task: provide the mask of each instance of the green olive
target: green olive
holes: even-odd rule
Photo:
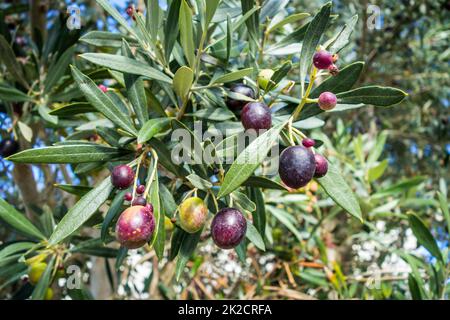
[[[272,69],[262,69],[259,73],[257,77],[257,82],[260,88],[261,88],[265,91],[267,87],[270,82],[271,77],[273,76],[274,72]]]
[[[197,197],[192,197],[187,199],[181,204],[179,212],[180,212],[180,217],[179,221],[182,229],[189,233],[194,233],[198,231],[202,228],[205,223],[208,214],[208,210],[203,200]]]
[[[28,271],[29,280],[31,284],[36,285],[39,281],[47,266],[47,264],[43,262],[33,263],[29,268],[29,273]]]

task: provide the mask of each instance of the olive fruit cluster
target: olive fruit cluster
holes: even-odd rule
[[[127,201],[132,201],[131,204],[132,206],[139,205],[144,206],[148,203],[143,195],[143,194],[145,191],[145,185],[141,185],[137,186],[135,191],[137,195],[138,196],[133,199],[133,196],[131,192],[127,192],[124,196],[124,200]]]
[[[339,71],[335,64],[334,64],[338,59],[337,55],[333,55],[325,50],[320,50],[314,54],[313,59],[313,63],[316,68],[320,70],[327,69],[333,75],[337,74]],[[337,99],[336,95],[331,92],[324,92],[319,95],[318,102],[319,106],[322,110],[327,111],[331,110],[335,107],[337,103]]]
[[[138,196],[133,199],[132,193],[128,192],[124,194],[124,201],[132,201],[131,206],[122,212],[116,224],[116,237],[123,247],[130,249],[135,249],[141,247],[150,240],[151,237],[155,228],[155,220],[153,212],[153,206],[147,203],[146,199],[142,195],[145,191],[145,186],[141,185],[137,186],[135,191]],[[118,165],[113,168],[111,175],[111,181],[114,186],[119,189],[126,189],[132,185],[135,178],[135,174],[131,167],[127,165]]]
[[[285,149],[280,155],[279,168],[279,174],[281,179],[285,185],[293,189],[297,189],[305,186],[314,178],[319,178],[325,176],[328,170],[328,164],[326,159],[320,154],[315,154],[311,151],[311,147],[316,143],[311,139],[303,139],[302,145],[292,146]]]

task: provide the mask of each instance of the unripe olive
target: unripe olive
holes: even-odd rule
[[[181,204],[179,212],[180,216],[179,222],[182,229],[189,233],[193,233],[197,232],[202,228],[205,223],[208,214],[208,210],[203,200],[197,197],[192,197],[187,199]]]
[[[54,295],[53,290],[50,288],[49,287],[46,291],[46,293],[44,299],[45,300],[52,300],[52,299]]]
[[[28,273],[29,280],[31,284],[36,285],[39,281],[47,266],[47,264],[43,262],[40,262],[30,265]]]
[[[168,231],[172,231],[174,229],[174,225],[171,220],[171,219],[166,216],[164,222],[165,229]]]
[[[271,77],[273,76],[274,72],[272,69],[262,69],[259,73],[257,77],[257,82],[260,88],[264,89],[265,91],[270,81]]]

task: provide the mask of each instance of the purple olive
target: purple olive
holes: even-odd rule
[[[112,171],[111,178],[112,184],[116,187],[120,189],[125,189],[127,188],[133,183],[135,175],[134,172],[130,166],[126,165],[119,165],[114,167]]]
[[[316,178],[320,178],[326,175],[328,170],[328,163],[326,159],[326,158],[319,154],[315,154],[315,158],[316,168],[314,176]]]
[[[315,160],[314,155],[310,149],[303,146],[292,146],[285,149],[280,155],[279,168],[279,172],[281,179],[285,185],[291,188],[296,189],[303,187],[311,181],[314,175],[315,169]]]
[[[313,57],[313,62],[314,66],[318,69],[328,69],[333,63],[333,55],[330,53],[324,50],[319,50],[321,51],[316,52]]]
[[[252,129],[256,130],[265,129],[270,129],[272,125],[272,118],[270,110],[264,103],[260,102],[251,102],[246,104],[241,113],[241,120],[243,125],[245,129]]]
[[[318,99],[318,104],[320,108],[321,109],[325,111],[331,110],[335,107],[337,103],[337,99],[336,95],[330,92],[324,92],[322,93],[321,93]]]
[[[141,196],[139,196],[135,198],[132,203],[133,206],[144,206],[148,203],[147,202],[145,198]]]
[[[242,241],[245,236],[247,228],[247,223],[245,218],[242,213],[238,210],[234,208],[224,208],[219,211],[215,216],[212,222],[211,227],[211,232],[214,243],[219,247],[223,249],[230,249],[236,247]]]
[[[132,199],[132,193],[128,192],[126,194],[125,192],[124,199],[126,201],[131,201]]]
[[[315,140],[314,140],[310,138],[306,138],[302,140],[302,145],[307,148],[314,147],[315,143]]]
[[[14,154],[19,151],[19,144],[16,140],[10,139],[5,139],[0,142],[0,155],[4,158],[8,157]]]
[[[240,84],[236,84],[231,87],[229,91],[236,93],[246,96],[252,99],[255,99],[256,95],[255,96],[255,91],[250,87],[241,83]],[[238,100],[230,98],[228,98],[226,102],[229,109],[236,110],[240,109],[245,106],[248,102],[249,101],[242,100]]]
[[[136,189],[136,193],[139,194],[143,194],[145,190],[145,185],[139,185]]]
[[[143,246],[149,241],[155,228],[155,222],[153,212],[153,208],[150,204],[146,206],[131,206],[121,213],[116,225],[116,235],[117,239],[123,247],[130,249],[135,249]]]

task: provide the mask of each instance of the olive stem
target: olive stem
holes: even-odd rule
[[[137,182],[139,175],[140,166],[145,153],[144,153],[139,156],[137,164],[136,172],[134,180],[132,196],[132,199],[130,203],[132,203],[134,201],[136,193],[137,183]]]
[[[154,165],[150,176],[147,182],[146,188],[143,196],[145,200],[146,199],[147,199],[148,194],[151,186],[155,177],[156,171],[157,173],[158,156],[154,150],[155,149],[151,149],[151,152],[153,157]]]
[[[312,70],[310,77],[310,80],[307,88],[305,93],[302,98],[299,104],[295,110],[292,116],[293,120],[296,120],[300,114],[304,106],[307,102],[309,95],[311,92],[317,73],[317,67],[316,69],[313,65]]]
[[[288,132],[289,140],[291,144],[291,145],[295,145],[295,143],[293,137],[293,118],[291,118],[293,117],[289,118],[288,125]]]
[[[216,197],[215,196],[212,192],[211,190],[207,191],[211,194],[211,199],[212,197],[217,213],[219,210],[219,208]]]
[[[219,87],[224,84],[220,83],[213,83],[211,84],[210,84],[202,86],[193,87],[192,86],[191,91],[198,91],[202,90],[216,87]]]
[[[307,136],[299,130],[297,128],[293,127],[294,132],[301,136],[303,139],[306,138],[307,138]]]

